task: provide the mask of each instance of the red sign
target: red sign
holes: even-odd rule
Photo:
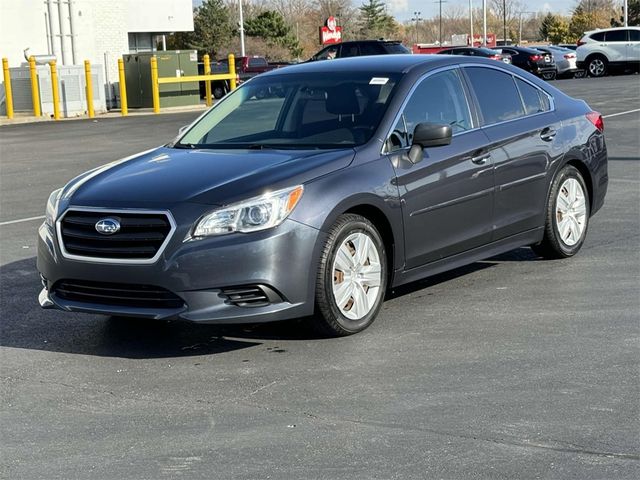
[[[342,39],[342,27],[337,25],[337,21],[335,17],[331,16],[326,19],[325,26],[319,27],[319,33],[320,43],[323,45],[340,43]]]

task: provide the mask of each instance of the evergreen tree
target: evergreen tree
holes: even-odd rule
[[[549,12],[542,20],[540,27],[539,32],[541,39],[545,40],[549,40],[549,31],[557,22],[557,18],[553,14]]]
[[[361,20],[360,32],[360,36],[364,38],[373,38],[386,37],[396,34],[398,26],[393,17],[387,13],[386,6],[381,0],[370,0],[359,8]]]
[[[298,56],[302,53],[298,42],[294,36],[291,27],[287,25],[283,16],[276,11],[270,10],[266,10],[258,15],[245,21],[245,32],[248,37],[259,37],[271,44],[287,48],[293,57]]]
[[[202,4],[194,10],[194,32],[178,32],[170,37],[169,42],[169,47],[173,49],[197,49],[199,56],[209,54],[213,60],[219,54],[226,54],[225,49],[233,36],[234,30],[230,19],[229,10],[222,0],[204,0]]]

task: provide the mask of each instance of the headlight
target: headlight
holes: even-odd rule
[[[284,189],[216,210],[205,216],[197,223],[192,236],[197,237],[221,235],[237,232],[246,233],[272,228],[282,223],[296,206],[303,193],[303,185]]]
[[[47,202],[45,216],[45,220],[48,226],[53,227],[57,216],[58,202],[60,198],[62,192],[62,188],[55,190],[50,194]]]

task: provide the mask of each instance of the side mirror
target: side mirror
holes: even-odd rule
[[[178,129],[178,135],[182,135],[189,127],[189,125],[184,125]]]
[[[423,148],[431,147],[445,146],[451,144],[452,134],[452,129],[450,125],[438,124],[426,122],[417,124],[414,130],[413,136],[412,145],[409,151],[409,158],[411,162],[415,164],[419,162],[423,159]]]

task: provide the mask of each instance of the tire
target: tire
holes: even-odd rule
[[[586,70],[591,77],[602,77],[606,75],[608,70],[608,60],[602,55],[593,55],[588,59],[587,66]]]
[[[557,72],[553,71],[555,72],[550,72],[544,73],[542,74],[542,78],[546,81],[554,80],[557,76]]]
[[[323,335],[334,336],[346,336],[362,331],[372,324],[381,309],[387,286],[387,259],[383,241],[376,227],[367,219],[359,215],[345,214],[340,216],[331,228],[322,252],[316,280],[316,310],[314,327]],[[363,275],[368,274],[368,278]]]
[[[575,255],[581,248],[587,233],[590,213],[589,195],[583,177],[575,167],[567,165],[558,172],[552,184],[547,202],[545,213],[545,223],[544,236],[542,242],[531,247],[535,253],[545,258],[551,259],[566,258]]]
[[[574,78],[578,79],[583,78],[585,78],[587,75],[585,70],[577,70],[574,74]]]
[[[212,92],[215,99],[220,99],[224,96],[226,92],[224,87],[220,86],[215,86],[214,84],[213,90]]]

